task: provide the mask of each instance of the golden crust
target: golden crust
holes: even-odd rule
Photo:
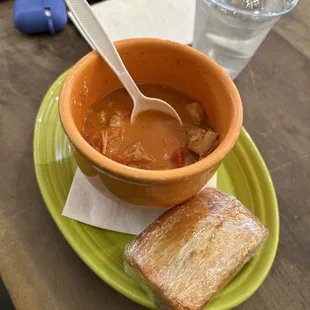
[[[249,259],[255,255],[260,245],[267,237],[268,231],[256,217],[236,199],[215,189],[209,188],[201,191],[198,195],[166,212],[138,236],[126,247],[124,257],[126,272],[135,277],[142,286],[162,309],[190,310],[197,310],[202,309],[220,289],[224,285],[232,278]]]

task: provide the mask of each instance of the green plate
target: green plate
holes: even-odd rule
[[[142,290],[132,281],[127,277],[123,270],[123,251],[126,244],[132,240],[133,236],[97,228],[72,220],[61,215],[72,181],[75,172],[76,166],[69,143],[62,129],[58,116],[58,98],[60,89],[66,75],[64,72],[54,83],[48,91],[39,110],[37,117],[34,136],[34,156],[36,175],[41,192],[49,211],[61,232],[80,258],[103,280],[119,292],[136,302],[149,308],[155,308],[154,304]],[[268,240],[260,250],[258,255],[246,265],[232,281],[224,288],[216,296],[208,305],[207,310],[223,310],[235,307],[251,296],[261,285],[268,273],[274,260],[277,248],[279,235],[279,217],[276,197],[271,179],[263,160],[249,135],[243,129],[236,145],[218,171],[218,187],[223,190],[234,195],[256,214],[268,228],[270,233]]]

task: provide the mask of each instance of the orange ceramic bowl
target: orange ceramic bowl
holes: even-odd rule
[[[130,39],[120,41],[115,44],[128,70],[136,82],[165,85],[182,92],[201,102],[215,131],[220,134],[220,143],[218,147],[212,154],[192,165],[177,169],[161,171],[153,171],[137,169],[122,165],[109,159],[98,152],[89,145],[80,134],[84,118],[87,111],[98,98],[114,89],[121,87],[121,83],[103,59],[95,52],[91,52],[79,61],[70,71],[62,88],[59,103],[59,109],[62,126],[74,149],[76,162],[84,174],[88,176],[99,175],[105,186],[114,194],[125,201],[141,205],[165,207],[177,204],[186,200],[197,193],[213,175],[225,157],[234,146],[241,130],[243,117],[241,100],[238,92],[233,82],[220,66],[203,54],[190,47],[173,42],[156,39]]]

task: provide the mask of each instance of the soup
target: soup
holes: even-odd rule
[[[140,90],[147,96],[161,99],[169,103],[178,113],[182,120],[183,125],[170,115],[157,111],[145,111],[137,115],[135,121],[131,124],[130,117],[133,106],[132,100],[124,88],[115,90],[107,94],[94,103],[85,116],[82,131],[83,138],[99,152],[113,160],[125,165],[136,168],[152,170],[163,170],[179,168],[192,164],[210,154],[218,146],[218,135],[209,128],[208,121],[202,106],[193,99],[182,93],[164,86],[156,85],[139,85]]]

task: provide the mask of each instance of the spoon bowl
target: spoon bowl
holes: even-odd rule
[[[131,123],[132,123],[139,113],[150,110],[154,110],[163,112],[170,115],[174,117],[178,120],[181,125],[182,123],[181,119],[180,117],[174,109],[166,102],[160,99],[147,97],[142,94],[140,95],[143,95],[139,99],[138,104],[134,104],[134,107],[131,116]]]

